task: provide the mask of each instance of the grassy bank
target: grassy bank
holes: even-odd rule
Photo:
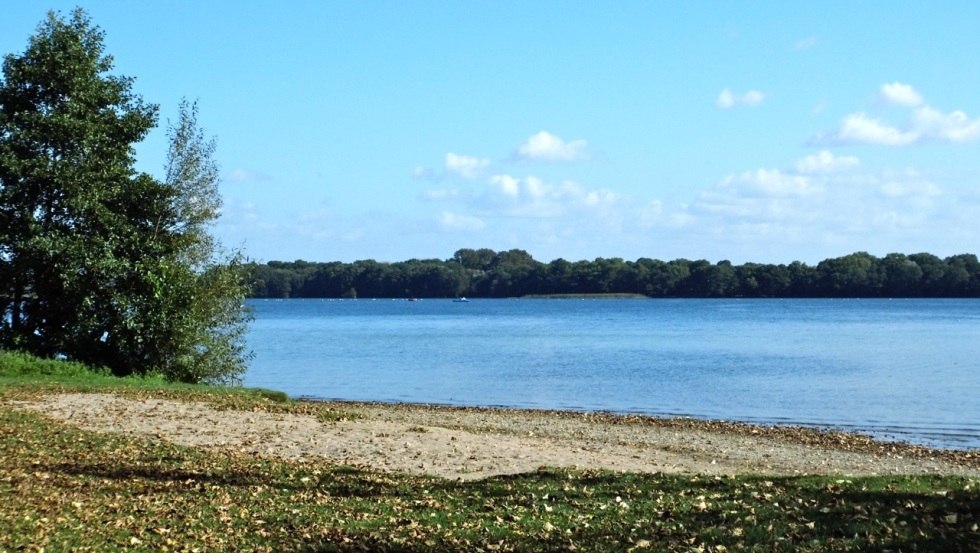
[[[152,394],[159,397],[178,397],[183,399],[206,401],[220,405],[249,407],[255,403],[278,404],[281,409],[295,409],[301,405],[287,401],[287,395],[279,391],[241,387],[217,387],[170,382],[158,376],[120,378],[112,376],[106,369],[88,367],[82,364],[57,360],[39,359],[25,353],[0,351],[0,392],[3,396],[66,392],[95,392],[106,391],[128,395]]]
[[[328,421],[339,413],[318,413],[319,405],[286,401],[268,392],[172,385],[153,380],[121,380],[54,366],[35,380],[9,369],[0,357],[0,540],[0,551],[130,550],[149,551],[265,550],[270,551],[808,551],[977,551],[980,543],[980,480],[955,477],[899,477],[879,478],[640,475],[546,469],[533,473],[464,483],[417,476],[385,474],[321,461],[300,463],[226,451],[202,451],[157,439],[106,435],[78,430],[11,407],[11,402],[61,390],[82,390],[205,401],[229,408],[307,412]]]

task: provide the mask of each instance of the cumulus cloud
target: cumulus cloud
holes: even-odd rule
[[[914,131],[908,130],[904,131],[870,117],[862,111],[845,117],[836,136],[837,142],[854,142],[893,146],[902,146],[910,144],[920,139],[920,135]]]
[[[923,99],[919,93],[910,85],[897,82],[883,84],[880,89],[880,96],[882,100],[889,104],[910,107],[915,107],[923,104]]]
[[[476,217],[458,214],[447,211],[443,211],[440,215],[439,220],[440,226],[446,230],[472,232],[483,230],[487,226],[485,222]]]
[[[859,158],[852,156],[835,156],[830,151],[822,150],[816,154],[804,157],[796,162],[796,168],[799,173],[807,174],[836,172],[854,168],[860,165]]]
[[[490,159],[486,159],[456,154],[449,151],[445,156],[445,168],[447,172],[454,173],[466,179],[474,179],[479,177],[483,171],[491,165]]]
[[[735,106],[736,103],[734,94],[730,90],[726,88],[721,91],[716,100],[716,105],[723,108],[727,109]]]
[[[736,175],[729,175],[720,182],[719,188],[725,190],[739,190],[740,194],[747,196],[762,197],[775,197],[806,196],[815,193],[818,189],[807,176],[788,174],[776,169],[769,169],[761,168],[754,171],[746,172]]]
[[[765,94],[757,90],[750,90],[741,94],[737,94],[726,88],[721,91],[716,99],[716,105],[721,108],[728,109],[739,106],[756,106],[762,103],[765,98]]]
[[[965,142],[980,138],[980,119],[971,119],[963,112],[958,110],[945,115],[937,110],[928,106],[924,106],[914,111],[912,117],[912,127],[924,137],[934,138],[954,142]]]
[[[533,135],[524,143],[520,145],[515,153],[516,159],[540,161],[572,161],[584,159],[588,156],[587,149],[587,142],[581,139],[567,142],[557,136],[546,131],[542,131]]]
[[[818,136],[813,143],[862,143],[889,146],[902,146],[931,141],[959,143],[972,141],[980,138],[980,118],[970,118],[965,112],[958,110],[946,113],[926,104],[920,94],[911,86],[903,83],[894,82],[881,85],[879,96],[885,104],[911,109],[907,121],[900,126],[878,119],[863,112],[852,113],[844,117],[837,131],[831,134]]]
[[[851,251],[927,251],[939,248],[936,244],[966,243],[977,236],[971,222],[980,206],[980,195],[938,185],[917,171],[875,173],[862,168],[862,159],[822,149],[792,161],[784,169],[762,168],[728,174],[696,193],[688,204],[666,203],[647,197],[628,197],[608,188],[584,185],[575,181],[491,171],[494,164],[484,158],[447,153],[443,172],[474,180],[422,194],[435,205],[428,223],[449,239],[461,233],[485,233],[490,227],[498,239],[547,257],[550,250],[568,258],[569,252],[588,251],[595,255],[610,255],[609,243],[620,251],[665,258],[673,256],[785,261],[795,259],[814,260]],[[913,88],[881,87],[893,108],[872,115],[862,112],[848,115],[826,140],[830,143],[872,143],[900,146],[927,140],[966,141],[980,133],[980,123],[960,111],[944,112],[922,103],[913,106]],[[569,154],[570,144],[544,130],[528,139],[514,154],[514,159],[569,160],[582,156],[586,144]],[[904,124],[894,124],[888,118],[908,114]]]
[[[500,215],[539,218],[555,217],[571,213],[586,211],[596,213],[614,207],[622,197],[613,191],[602,189],[590,189],[578,183],[571,181],[552,183],[533,176],[520,178],[505,174],[492,176],[488,181],[485,194],[476,199],[475,208],[485,212]]]
[[[887,180],[875,175],[832,174],[794,175],[771,169],[758,169],[726,177],[713,187],[701,191],[694,203],[683,210],[690,216],[687,228],[699,234],[709,233],[715,236],[723,251],[738,251],[751,243],[753,248],[783,248],[792,252],[793,246],[813,248],[815,244],[828,244],[838,241],[861,245],[856,249],[873,249],[869,237],[874,236],[877,241],[888,232],[892,236],[916,233],[925,221],[938,213],[935,204],[939,198],[924,194],[918,183]],[[896,190],[899,183],[910,195],[903,197],[885,195],[885,190]],[[915,213],[916,217],[895,218],[894,214]]]

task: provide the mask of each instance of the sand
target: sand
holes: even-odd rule
[[[310,415],[224,410],[205,403],[155,398],[136,399],[104,393],[91,394],[67,393],[44,396],[37,400],[8,402],[16,408],[38,411],[45,416],[89,430],[150,437],[190,446],[233,450],[257,455],[300,460],[318,458],[341,464],[387,471],[427,474],[450,479],[475,479],[533,471],[543,466],[638,472],[677,472],[715,474],[753,473],[779,475],[820,474],[842,475],[945,474],[980,476],[980,451],[954,452],[877,442],[861,436],[790,428],[774,428],[734,423],[541,411],[455,408],[414,405],[336,403],[325,405],[352,415],[346,420],[325,423]]]

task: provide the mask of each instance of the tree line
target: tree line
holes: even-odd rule
[[[906,254],[892,253],[880,258],[864,252],[824,260],[813,266],[797,261],[787,264],[732,263],[682,259],[668,261],[646,258],[629,261],[618,258],[601,258],[571,262],[560,258],[543,264],[521,249],[496,252],[485,249],[460,249],[449,259],[415,259],[390,263],[367,260],[344,262],[273,261],[247,264],[253,298],[439,298],[460,296],[494,298],[535,295],[636,294],[651,297],[723,298],[728,297],[772,298],[795,297],[980,297],[980,262],[975,254],[960,254],[943,259],[929,253]]]

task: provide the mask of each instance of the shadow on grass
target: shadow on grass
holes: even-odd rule
[[[503,512],[481,513],[470,504],[477,529],[466,542],[444,538],[437,532],[415,540],[386,539],[376,531],[341,532],[335,538],[310,546],[309,552],[368,551],[416,552],[511,551],[515,552],[590,551],[833,551],[844,550],[859,551],[980,552],[980,491],[966,479],[935,477],[904,477],[844,479],[805,477],[752,477],[735,479],[668,475],[568,474],[557,470],[532,474],[501,477],[476,482],[436,484],[432,487],[452,497],[495,498],[501,508],[525,504],[533,490],[549,490],[554,505],[575,504],[576,508],[526,514],[502,532],[493,529]],[[615,512],[616,500],[629,494],[629,510]],[[541,531],[542,520],[553,530]],[[481,518],[489,523],[480,528]],[[615,510],[605,516],[603,509]]]
[[[180,468],[155,464],[95,463],[64,462],[47,465],[35,465],[36,468],[71,476],[79,476],[124,484],[136,481],[155,482],[160,490],[173,490],[175,486],[190,487],[256,488],[265,487],[291,492],[316,490],[340,498],[370,499],[375,498],[392,498],[414,494],[410,488],[366,471],[349,467],[339,467],[331,471],[329,475],[312,484],[307,481],[272,472],[268,466],[248,467],[216,467],[212,470],[196,468]]]
[[[157,466],[136,466],[100,463],[89,464],[79,463],[57,463],[43,468],[51,472],[74,476],[80,476],[122,482],[136,479],[167,484],[206,484],[219,486],[246,487],[267,484],[268,478],[260,473],[238,472],[239,471],[214,473]]]
[[[335,497],[339,502],[367,500],[374,503],[435,501],[451,512],[464,532],[448,532],[429,521],[425,510],[405,513],[396,523],[333,525],[307,541],[306,552],[388,551],[401,553],[491,551],[536,552],[571,551],[691,551],[703,545],[707,551],[765,550],[778,552],[843,550],[953,552],[975,553],[980,551],[980,491],[968,487],[967,480],[924,477],[857,478],[849,480],[812,477],[745,477],[736,479],[683,475],[639,475],[553,470],[467,482],[455,482],[431,478],[382,475],[349,467],[334,467],[312,483],[284,473],[272,463],[218,466],[211,470],[150,464],[63,463],[46,466],[51,472],[116,481],[121,485],[138,481],[158,483],[143,492],[200,486],[229,488],[270,487],[292,493],[311,490]],[[955,489],[942,489],[948,483],[961,484]],[[181,459],[162,459],[169,464],[186,461]],[[296,529],[309,525],[295,520]]]

